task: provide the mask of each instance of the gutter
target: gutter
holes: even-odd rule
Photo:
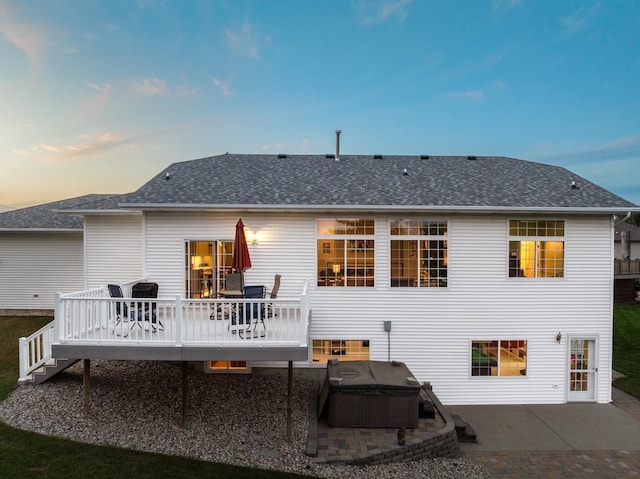
[[[371,212],[424,213],[428,212],[443,213],[481,213],[490,214],[539,213],[599,214],[615,214],[624,211],[635,211],[640,212],[640,207],[608,207],[596,208],[580,207],[576,208],[566,207],[528,207],[488,206],[448,206],[426,205],[292,205],[258,204],[175,204],[140,203],[122,203],[118,206],[125,209],[160,211],[187,211],[202,210],[222,212],[252,211],[273,212],[354,212],[367,211]]]

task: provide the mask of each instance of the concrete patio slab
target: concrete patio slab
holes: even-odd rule
[[[466,452],[495,451],[542,451],[583,450],[640,450],[640,422],[622,410],[610,404],[579,403],[579,404],[545,405],[471,406],[447,406],[447,411],[451,414],[458,414],[477,431],[478,443],[461,443],[461,451]]]

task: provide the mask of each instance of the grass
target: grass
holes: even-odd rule
[[[260,479],[272,478],[279,479],[290,479],[308,477],[295,474],[239,467],[166,455],[146,453],[119,448],[84,444],[16,429],[0,422],[0,478],[23,479],[36,477],[43,479],[176,479],[208,478],[223,479],[239,478]],[[16,387],[18,375],[18,337],[27,336],[49,322],[51,318],[30,317],[10,318],[0,318],[0,402]]]
[[[614,330],[613,353],[613,369],[622,373],[626,376],[619,379],[614,382],[614,386],[640,399],[640,304],[634,304],[614,306]]]

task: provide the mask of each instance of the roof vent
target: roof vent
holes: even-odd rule
[[[168,180],[166,181],[170,180],[170,173],[168,172],[166,172],[165,176],[165,180]]]
[[[277,157],[282,159],[283,158],[287,158],[287,154],[278,154]]]
[[[471,156],[467,156],[467,159],[470,160],[475,160],[478,158],[475,156],[469,155]]]
[[[408,176],[408,172],[406,168],[404,168],[403,173],[404,176]]]
[[[423,159],[430,159],[430,156],[428,155],[420,155],[420,158]]]
[[[578,189],[578,187],[575,182],[576,181],[572,181],[571,184],[571,189]]]
[[[340,138],[341,130],[337,130],[335,131],[336,137],[336,149],[335,158],[334,156],[335,161],[339,161],[340,153]]]
[[[381,159],[384,157],[380,154],[374,154],[373,157],[375,159]]]
[[[335,154],[327,154],[326,153],[325,158],[329,159],[333,159],[335,158]]]

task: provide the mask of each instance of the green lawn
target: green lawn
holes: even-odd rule
[[[245,468],[158,454],[143,453],[119,448],[89,445],[14,429],[0,422],[0,478],[23,479],[146,479],[241,478],[264,479],[268,478],[285,479],[308,477],[294,474]],[[6,318],[0,317],[0,402],[16,387],[18,375],[18,338],[33,333],[52,318]]]
[[[613,357],[613,368],[618,371],[626,375],[626,377],[619,379],[614,382],[614,386],[636,397],[640,398],[640,304],[621,305],[614,307],[614,334]]]

